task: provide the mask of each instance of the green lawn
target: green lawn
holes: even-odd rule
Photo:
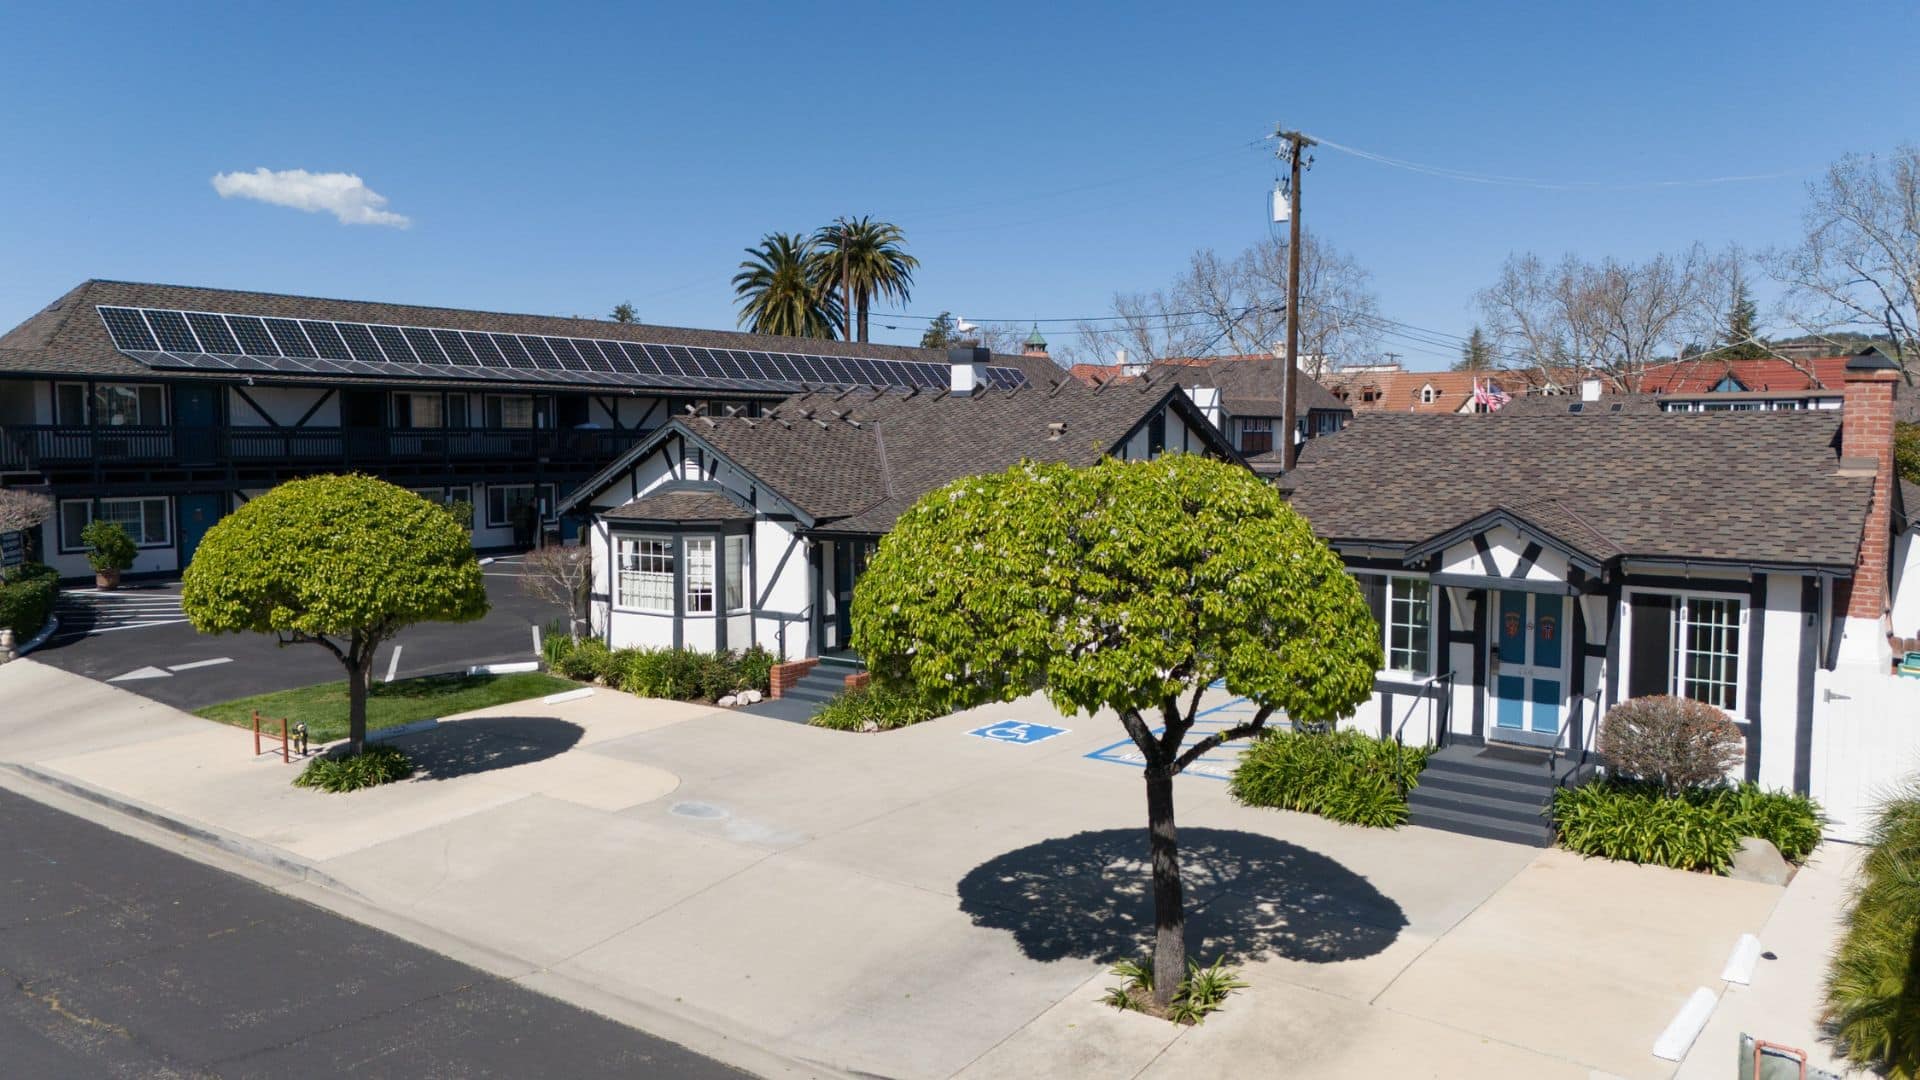
[[[502,675],[442,675],[380,683],[370,686],[367,707],[367,725],[369,731],[575,689],[581,684],[542,673],[519,673]],[[348,722],[348,687],[345,680],[303,688],[257,695],[201,708],[197,716],[251,729],[252,712],[257,709],[263,718],[263,732],[271,725],[275,732],[282,715],[291,723],[306,722],[312,743],[318,744],[346,737]]]

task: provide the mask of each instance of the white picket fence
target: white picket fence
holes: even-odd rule
[[[1811,754],[1811,794],[1820,802],[1829,818],[1828,835],[1841,840],[1861,841],[1879,802],[1900,786],[1920,778],[1920,679],[1900,678],[1870,670],[1845,668],[1817,672]]]

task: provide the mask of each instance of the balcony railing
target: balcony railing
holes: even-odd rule
[[[115,465],[195,466],[274,463],[372,465],[401,462],[547,461],[554,464],[601,465],[611,460],[650,432],[636,430],[479,428],[443,429],[235,426],[213,427],[102,427],[38,425],[0,425],[0,469],[19,471]]]

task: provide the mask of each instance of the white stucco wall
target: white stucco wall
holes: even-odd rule
[[[1891,578],[1891,621],[1894,634],[1901,637],[1920,637],[1920,543],[1915,542],[1916,533],[1920,533],[1920,528],[1910,528],[1897,537],[1893,546],[1893,570]],[[1920,511],[1920,508],[1909,508],[1910,511]]]
[[[259,406],[259,412],[241,396],[241,388],[228,388],[227,414],[233,426],[269,426],[269,419],[261,417],[263,411],[274,425],[294,427],[316,402],[320,402],[319,407],[307,421],[309,427],[336,427],[340,425],[339,394],[326,395],[325,390],[268,386],[244,387],[246,396]]]
[[[1768,577],[1765,610],[1755,614],[1762,619],[1761,646],[1764,677],[1759,688],[1761,714],[1759,783],[1765,788],[1791,790],[1797,736],[1799,692],[1802,679],[1812,677],[1812,673],[1799,670],[1801,636],[1806,619],[1800,609],[1802,588],[1800,576],[1771,573]]]
[[[1531,539],[1509,526],[1499,525],[1484,534],[1499,577],[1513,576]],[[1487,573],[1475,544],[1469,539],[1449,546],[1442,555],[1442,573],[1483,576]],[[1545,547],[1525,574],[1526,580],[1550,583],[1566,582],[1570,571],[1569,561],[1561,552]]]

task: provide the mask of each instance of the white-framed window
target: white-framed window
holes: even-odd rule
[[[738,612],[746,610],[749,605],[746,587],[747,576],[746,569],[749,553],[748,537],[744,535],[730,535],[725,538],[725,603],[727,612]]]
[[[394,394],[394,422],[396,427],[404,429],[432,429],[443,427],[443,399],[440,393],[399,392]]]
[[[1419,393],[1420,403],[1427,404],[1431,404],[1437,400],[1438,392],[1430,383],[1422,387]]]
[[[1709,703],[1731,714],[1739,710],[1743,694],[1742,661],[1748,606],[1739,596],[1704,593],[1629,591],[1631,636],[1628,648],[1628,696],[1667,694]]]
[[[492,428],[526,429],[535,427],[535,411],[533,397],[526,395],[488,395],[485,399],[486,426]]]
[[[669,537],[645,536],[617,536],[616,541],[616,603],[621,608],[669,613],[673,611],[674,567],[674,541]]]
[[[166,425],[164,388],[158,385],[107,383],[94,384],[90,398],[83,383],[57,383],[54,390],[55,421],[62,426],[80,426],[92,423],[108,427],[153,427]]]
[[[98,500],[97,514],[95,501],[88,499],[62,500],[60,504],[59,546],[62,552],[69,553],[86,550],[80,534],[95,517],[120,523],[140,548],[165,547],[171,545],[171,500],[165,497],[136,497],[132,498],[110,498]]]
[[[715,597],[715,540],[710,537],[685,539],[685,612],[689,614],[709,614],[714,611]]]
[[[489,485],[487,489],[487,526],[497,528],[513,525],[520,507],[540,499],[544,512],[551,513],[554,503],[554,489],[552,484],[540,485],[522,484],[518,485]]]
[[[1432,611],[1430,583],[1426,578],[1363,572],[1356,575],[1371,612],[1381,628],[1386,672],[1426,677],[1432,670]]]
[[[1273,438],[1274,422],[1270,417],[1243,417],[1240,421],[1240,452],[1244,455],[1264,453],[1272,450],[1274,446]]]

